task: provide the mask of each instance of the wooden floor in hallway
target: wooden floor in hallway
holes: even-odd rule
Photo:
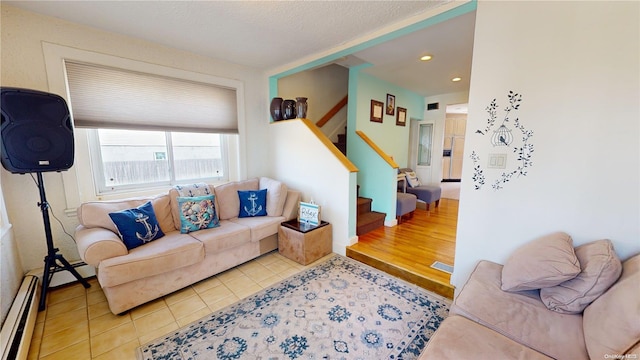
[[[450,274],[440,270],[430,267],[436,261],[453,266],[454,260],[458,206],[459,201],[451,199],[441,199],[439,207],[434,208],[432,203],[430,211],[418,208],[411,219],[404,220],[396,227],[382,227],[359,237],[358,242],[347,248],[346,255],[350,257],[446,297],[453,298],[454,289],[450,282]]]

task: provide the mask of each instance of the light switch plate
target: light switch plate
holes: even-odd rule
[[[507,154],[489,154],[489,159],[488,168],[497,169],[505,169],[506,167],[507,158]]]

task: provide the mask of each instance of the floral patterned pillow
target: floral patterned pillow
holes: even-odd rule
[[[206,195],[208,196],[188,197],[177,197],[180,216],[180,221],[181,225],[180,230],[181,233],[187,233],[204,229],[217,227],[220,226],[219,218],[215,206],[215,195]]]

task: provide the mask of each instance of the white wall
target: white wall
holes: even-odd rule
[[[355,218],[355,202],[356,173],[351,173],[300,119],[275,122],[270,125],[269,133],[271,141],[270,149],[271,159],[271,176],[286,183],[288,187],[303,192],[302,201],[313,201],[321,206],[321,219],[331,223],[333,228],[333,251],[338,254],[345,255],[347,247],[357,240],[351,238],[349,228],[349,218]],[[351,232],[355,234],[355,225]]]
[[[639,24],[640,2],[501,2],[479,1],[477,10],[468,121],[456,247],[455,266],[452,282],[459,290],[478,260],[487,259],[503,263],[515,248],[543,234],[559,230],[570,233],[576,245],[603,238],[611,238],[618,254],[624,259],[640,251],[640,142],[639,83],[640,73]],[[500,171],[486,169],[486,154],[497,151],[489,142],[487,137],[474,132],[486,127],[488,116],[485,109],[495,97],[499,105],[498,114],[502,120],[509,90],[522,94],[521,108],[515,114],[526,128],[535,131],[531,141],[535,149],[528,175],[515,178],[499,190],[493,190],[490,183],[499,175]],[[483,158],[487,185],[474,191],[473,162],[468,159],[473,150]],[[515,154],[508,152],[508,168],[516,167]],[[522,139],[515,129],[516,143]]]
[[[0,185],[0,324],[4,323],[4,320],[10,309],[15,295],[19,289],[24,274],[16,242],[13,236],[12,227],[8,220],[2,187]]]
[[[325,114],[347,95],[348,89],[349,71],[347,68],[334,64],[304,71],[278,79],[278,96],[288,99],[295,99],[297,97],[307,97],[308,109],[306,118],[311,120],[314,123],[318,122]],[[347,107],[345,106],[321,129],[333,142],[337,141],[337,134],[345,134],[345,129],[347,113]]]
[[[246,141],[242,149],[247,155],[246,168],[241,176],[251,177],[267,174],[269,169],[267,147],[268,137],[262,136],[266,133],[269,119],[268,110],[267,77],[254,69],[200,56],[146,41],[119,35],[29,12],[3,4],[1,19],[2,60],[1,85],[48,91],[49,87],[43,48],[44,42],[162,66],[241,81],[244,85]],[[42,267],[46,249],[41,215],[37,203],[39,199],[37,188],[28,175],[14,175],[4,170],[0,170],[9,219],[13,225],[14,233],[24,271]],[[64,211],[66,207],[62,173],[49,172],[44,174],[47,196],[54,215],[60,219],[71,234],[77,225],[76,218],[67,216]],[[52,217],[52,225],[55,244],[70,262],[79,258],[75,244],[62,230],[58,223]]]

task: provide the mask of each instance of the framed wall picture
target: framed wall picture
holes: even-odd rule
[[[394,115],[395,113],[395,96],[390,94],[387,94],[386,105],[386,114],[389,115]]]
[[[397,107],[397,112],[396,125],[401,126],[405,126],[406,124],[406,114],[407,110],[406,109],[401,107]]]
[[[300,202],[299,207],[299,211],[298,222],[306,224],[313,226],[317,226],[321,223],[320,212],[320,206],[312,203]]]
[[[383,121],[383,109],[384,105],[382,102],[371,99],[371,110],[370,121],[373,122],[377,122],[382,123]]]

